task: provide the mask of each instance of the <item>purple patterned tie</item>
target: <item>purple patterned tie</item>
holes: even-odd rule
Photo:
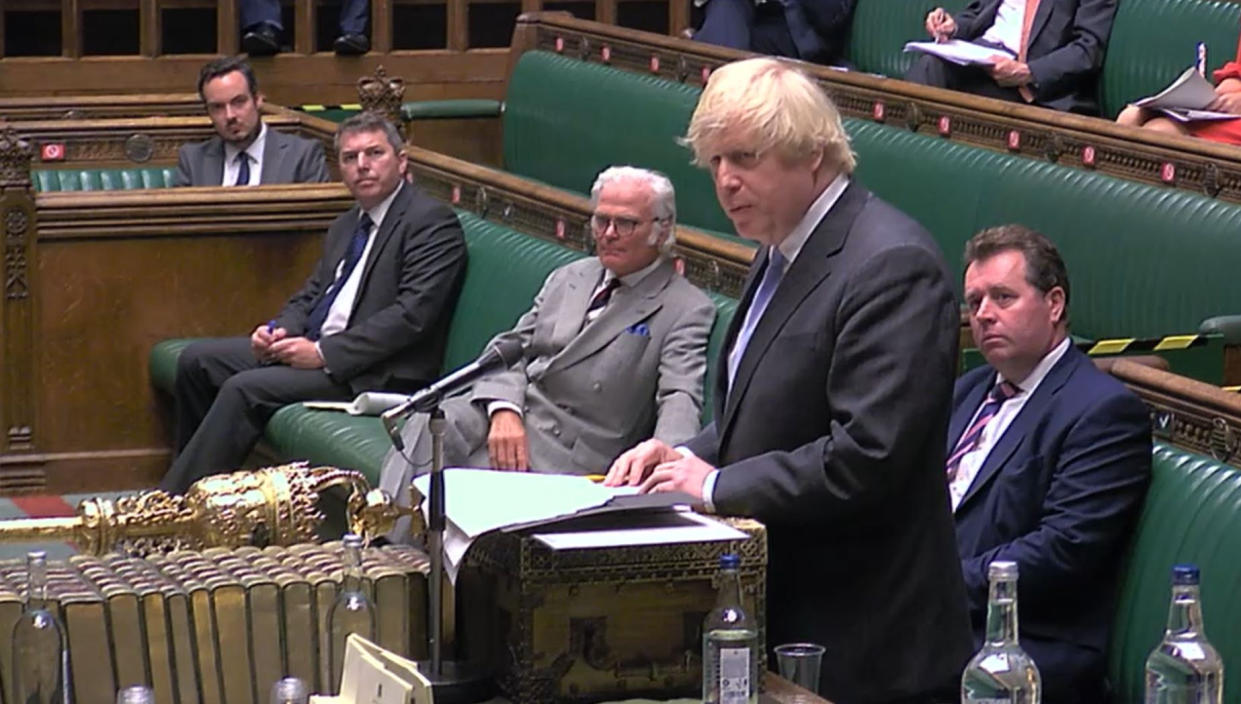
[[[946,463],[947,481],[952,482],[955,478],[960,462],[964,455],[976,448],[980,440],[983,430],[987,424],[997,413],[1003,404],[1019,392],[1018,388],[1013,384],[1007,381],[1002,381],[992,388],[972,425],[963,433]]]

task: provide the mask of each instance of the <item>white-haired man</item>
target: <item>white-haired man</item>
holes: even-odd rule
[[[710,169],[719,201],[740,235],[761,244],[721,353],[713,421],[679,450],[657,439],[645,442],[618,458],[606,482],[640,485],[644,491],[680,490],[698,497],[719,514],[755,516],[768,526],[767,642],[813,641],[827,646],[819,689],[829,700],[857,704],[954,700],[955,684],[972,648],[943,472],[943,457],[956,358],[958,315],[947,269],[936,243],[921,226],[849,179],[855,162],[837,110],[813,81],[788,64],[767,57],[734,63],[714,71],[692,117],[687,139],[698,163]]]
[[[707,342],[716,310],[707,296],[678,274],[668,253],[674,237],[675,195],[671,183],[660,173],[620,165],[601,172],[592,189],[592,224],[597,256],[562,266],[548,277],[533,304],[512,329],[497,336],[490,345],[517,339],[525,348],[525,357],[511,368],[484,376],[467,393],[441,404],[447,418],[444,459],[447,465],[554,473],[601,474],[622,451],[651,434],[669,443],[684,442],[700,429]],[[430,468],[430,441],[424,416],[415,416],[402,432],[414,466],[394,451],[386,457],[379,485],[406,502],[409,478]]]

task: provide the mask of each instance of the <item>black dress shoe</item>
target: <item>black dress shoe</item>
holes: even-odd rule
[[[367,53],[370,48],[370,44],[369,40],[365,35],[348,33],[342,35],[335,39],[334,44],[334,50],[337,55],[361,55]]]
[[[265,23],[254,27],[244,33],[241,42],[242,48],[251,56],[270,56],[276,54],[280,51],[279,38],[275,28]]]

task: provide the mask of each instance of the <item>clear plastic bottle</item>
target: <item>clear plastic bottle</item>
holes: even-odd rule
[[[962,675],[961,704],[1039,704],[1041,700],[1041,678],[1034,660],[1019,646],[1018,631],[1018,565],[1010,561],[994,561],[988,565],[989,589],[986,628],[983,646],[967,665]]]
[[[46,597],[46,554],[42,551],[32,551],[27,554],[27,593],[24,611],[13,628],[12,643],[15,700],[23,704],[64,704],[67,700],[65,695],[67,688],[63,678],[65,674],[65,636],[63,628]]]
[[[736,554],[721,555],[717,601],[715,607],[703,620],[703,704],[757,704],[759,681],[758,631],[754,620],[742,609],[739,570],[740,560]]]
[[[1206,638],[1201,607],[1198,567],[1191,564],[1177,564],[1172,569],[1172,593],[1166,630],[1162,641],[1151,653],[1146,661],[1145,704],[1221,704],[1223,691],[1223,663],[1218,653]]]
[[[373,641],[375,637],[376,620],[374,607],[363,590],[361,555],[363,542],[360,536],[347,533],[342,540],[344,567],[342,584],[336,600],[329,610],[328,623],[330,643],[331,680],[328,684],[333,694],[338,693],[343,667],[347,636],[352,632]]]

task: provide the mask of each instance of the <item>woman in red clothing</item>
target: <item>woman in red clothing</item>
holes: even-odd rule
[[[1241,45],[1239,45],[1237,59],[1224,65],[1212,74],[1216,83],[1215,100],[1205,109],[1213,111],[1235,114],[1239,119],[1225,120],[1200,120],[1184,123],[1160,116],[1158,112],[1129,105],[1120,114],[1117,119],[1118,124],[1141,127],[1169,134],[1188,135],[1228,144],[1241,145]]]

